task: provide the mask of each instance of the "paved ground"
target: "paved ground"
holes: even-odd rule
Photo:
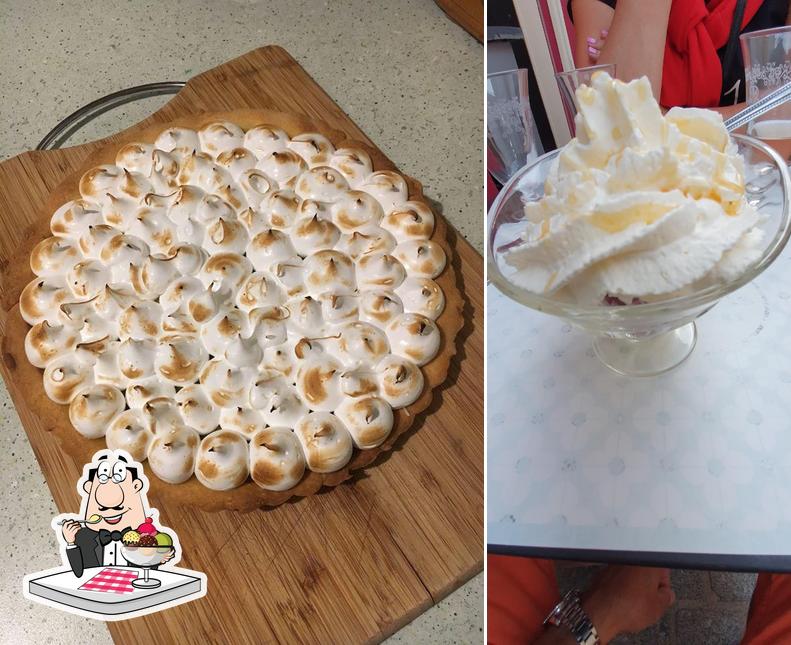
[[[746,574],[677,570],[672,572],[672,582],[678,601],[657,625],[638,634],[623,636],[614,641],[614,645],[736,645],[740,641],[756,576],[752,574]],[[572,587],[584,589],[599,567],[560,568],[558,576],[562,594]]]

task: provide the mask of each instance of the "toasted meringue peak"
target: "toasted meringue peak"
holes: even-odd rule
[[[207,125],[197,132],[198,134],[202,150],[210,154],[214,157],[218,157],[221,153],[232,151],[233,149],[242,147],[245,134],[244,131],[235,124],[228,122],[218,122]]]
[[[275,126],[266,124],[262,124],[250,129],[245,133],[244,140],[244,146],[254,152],[259,158],[267,156],[273,152],[285,150],[289,141],[289,138],[285,131]]]
[[[424,378],[421,370],[415,363],[407,359],[392,354],[382,359],[376,368],[378,376],[380,396],[395,409],[402,408],[412,404],[422,394],[424,383]]]
[[[74,350],[80,338],[79,330],[59,323],[50,324],[46,319],[32,326],[25,338],[25,350],[28,360],[36,367],[43,368],[56,357],[67,352]]]
[[[263,415],[257,410],[253,408],[239,406],[230,408],[223,408],[220,413],[220,426],[223,430],[236,432],[249,440],[256,432],[262,429],[266,426]]]
[[[135,461],[141,462],[146,460],[149,447],[153,441],[154,435],[150,428],[147,420],[140,409],[129,409],[122,412],[114,418],[107,428],[105,436],[107,447],[112,450],[119,449],[126,450]]]
[[[403,265],[393,255],[382,253],[370,253],[362,256],[357,262],[357,281],[360,289],[381,289],[394,290],[400,286],[406,276],[406,271]]]
[[[200,150],[200,142],[198,134],[193,130],[180,127],[171,127],[160,133],[156,139],[155,143],[155,147],[160,150],[167,152],[175,152],[181,155],[185,155]]]
[[[79,250],[71,241],[61,237],[49,237],[38,243],[31,252],[30,265],[33,273],[40,277],[45,277],[62,275],[70,269],[81,260]]]
[[[309,292],[316,295],[329,291],[337,293],[354,292],[356,288],[355,267],[351,259],[346,255],[340,252],[332,250],[327,250],[314,253],[305,259],[305,284]]]
[[[213,403],[204,387],[197,382],[180,389],[175,396],[182,417],[187,425],[194,428],[202,435],[212,432],[218,427],[220,419],[220,408]]]
[[[436,278],[443,271],[446,261],[446,254],[440,245],[430,240],[410,240],[399,244],[393,252],[393,256],[397,258],[405,267],[410,275],[417,277]]]
[[[72,299],[73,295],[66,287],[66,280],[61,276],[50,276],[45,278],[37,278],[32,281],[24,288],[20,297],[20,312],[24,320],[30,325],[34,325],[44,320],[57,321],[57,313],[61,304],[68,299]]]
[[[353,260],[358,260],[366,255],[380,253],[391,253],[395,248],[397,244],[395,239],[392,234],[377,226],[367,226],[364,232],[356,230],[352,233],[342,235],[336,246],[336,250],[343,252],[350,256]]]
[[[417,201],[408,201],[390,210],[384,218],[381,225],[392,234],[400,242],[413,239],[419,239],[424,240],[429,238],[433,232],[435,222],[433,212],[425,203]]]
[[[199,481],[208,488],[215,490],[228,490],[240,486],[248,477],[248,464],[249,458],[247,441],[240,433],[229,430],[223,429],[205,436],[200,443],[195,465],[195,474]]]
[[[268,194],[261,203],[260,207],[263,213],[268,213],[269,218],[268,223],[271,227],[283,230],[290,228],[300,215],[300,207],[301,199],[291,190],[286,188],[282,188],[273,191]]]
[[[102,224],[102,212],[96,204],[78,198],[63,205],[53,214],[50,223],[50,228],[53,235],[77,241],[87,230],[88,226]]]
[[[221,217],[207,226],[203,246],[210,254],[227,253],[244,253],[248,246],[250,238],[246,229],[241,222],[234,217],[229,219]]]
[[[356,294],[349,295],[329,293],[320,295],[319,300],[321,304],[321,317],[326,324],[332,327],[357,320],[359,316],[359,303],[360,297]]]
[[[131,143],[122,147],[116,155],[115,165],[127,171],[141,174],[147,178],[152,172],[154,146],[150,144],[138,143]]]
[[[249,399],[250,390],[256,375],[256,369],[247,367],[238,367],[231,364],[223,358],[215,358],[207,363],[200,375],[200,382],[206,390],[210,398],[216,406],[223,407],[247,406]]]
[[[126,398],[128,407],[132,409],[140,409],[148,401],[154,398],[161,397],[166,397],[173,398],[175,395],[175,387],[171,384],[165,382],[155,376],[146,378],[138,379],[129,383],[126,388]]]
[[[369,397],[360,399],[346,399],[335,413],[350,433],[356,447],[360,449],[369,449],[381,445],[391,432],[394,424],[394,418],[391,406],[381,398],[375,397]]]
[[[343,233],[353,233],[360,229],[378,225],[383,216],[383,210],[378,201],[370,194],[363,191],[350,190],[343,193],[331,206],[333,221]]]
[[[256,234],[250,241],[246,249],[247,258],[251,261],[256,271],[265,271],[271,268],[274,263],[294,258],[297,254],[290,238],[285,232],[272,228],[268,228]]]
[[[159,340],[155,361],[155,368],[158,375],[166,382],[181,386],[195,382],[209,358],[208,353],[199,339],[195,337],[184,335],[166,335]]]
[[[91,362],[78,356],[76,352],[64,352],[49,362],[44,371],[43,380],[45,392],[50,399],[59,404],[69,404],[80,390],[93,384],[94,380]]]
[[[305,256],[317,251],[333,249],[340,237],[340,231],[330,220],[321,219],[316,215],[309,217],[303,217],[296,221],[291,232],[291,237],[294,247],[299,254]]]
[[[282,150],[276,150],[263,157],[260,157],[256,167],[275,180],[281,186],[290,186],[299,175],[308,170],[308,167],[304,160],[296,153],[287,149]]]
[[[295,184],[295,193],[304,200],[312,200],[331,203],[341,198],[349,189],[348,184],[343,176],[336,170],[327,166],[319,166],[302,173],[298,178]]]
[[[327,412],[312,412],[301,419],[297,424],[294,431],[302,447],[308,468],[315,472],[324,473],[335,472],[347,464],[351,458],[353,450],[353,444],[351,436],[341,420],[336,416]]]
[[[396,291],[402,302],[405,311],[422,315],[435,321],[444,309],[445,302],[444,295],[439,285],[430,278],[420,277],[408,277]]]
[[[358,188],[373,171],[372,163],[369,155],[362,149],[342,148],[335,151],[330,158],[329,165],[337,170],[344,176],[351,187]]]
[[[119,337],[123,340],[130,338],[136,340],[156,339],[161,333],[161,325],[163,313],[161,305],[153,301],[139,301],[131,304],[121,312],[119,319]]]
[[[272,193],[278,190],[278,185],[276,181],[268,176],[262,171],[256,168],[252,168],[245,171],[239,175],[238,180],[239,186],[247,201],[248,205],[256,209],[261,208],[263,201]]]
[[[330,356],[308,359],[300,367],[297,374],[297,392],[311,410],[318,411],[331,411],[337,408],[343,398],[343,393],[341,387],[341,376],[344,370],[340,362]]]
[[[98,224],[96,225],[89,225],[80,237],[78,245],[81,252],[86,259],[99,259],[104,246],[112,239],[118,235],[121,231],[107,224]]]
[[[178,426],[155,436],[149,447],[148,454],[148,460],[150,468],[158,478],[169,483],[177,484],[188,480],[193,474],[200,438],[196,430],[187,426]]]
[[[439,331],[434,321],[422,315],[413,313],[403,313],[387,325],[387,336],[393,353],[413,361],[419,365],[423,365],[430,361],[438,352],[440,344],[440,336]]]
[[[71,401],[69,409],[69,417],[72,424],[77,431],[86,438],[92,439],[104,436],[108,426],[114,418],[124,410],[125,406],[124,396],[119,389],[109,385],[93,385],[79,390]]]
[[[174,398],[166,396],[160,396],[149,399],[141,406],[140,410],[143,416],[151,430],[155,435],[160,435],[174,428],[184,425],[184,421],[180,413],[180,408]]]
[[[359,189],[368,193],[377,199],[385,212],[389,212],[399,206],[403,205],[408,199],[408,188],[406,182],[402,176],[392,171],[377,171],[368,176],[364,183],[360,185]]]
[[[327,166],[335,150],[331,142],[324,136],[318,133],[304,133],[297,135],[290,140],[287,146],[305,160],[310,168],[321,166]]]
[[[308,412],[308,407],[298,393],[295,387],[280,373],[275,370],[265,370],[260,372],[250,391],[250,404],[261,413],[266,423],[271,426],[282,426],[293,427],[299,419]]]
[[[237,294],[236,301],[237,307],[243,311],[249,312],[253,309],[261,307],[278,306],[285,303],[286,297],[284,290],[276,280],[273,275],[265,271],[256,271],[245,280]]]
[[[121,373],[127,378],[131,380],[136,380],[145,379],[154,375],[154,361],[156,349],[156,344],[154,340],[149,338],[139,339],[134,339],[130,337],[120,343],[118,350],[118,360]]]
[[[347,366],[367,365],[371,367],[389,352],[388,336],[380,329],[372,324],[358,321],[346,324],[341,329],[338,344],[341,358]]]
[[[228,252],[215,254],[207,260],[198,274],[198,277],[205,286],[215,291],[227,289],[234,293],[251,274],[253,269],[251,262],[241,254]]]
[[[67,284],[76,298],[86,299],[92,298],[100,293],[110,282],[112,278],[109,268],[97,260],[83,260],[71,267],[67,274]]]
[[[402,300],[398,295],[390,291],[384,290],[371,290],[362,292],[360,299],[359,311],[361,320],[383,328],[396,317],[404,311]]]
[[[295,486],[302,478],[306,467],[304,454],[295,433],[289,428],[279,427],[271,427],[257,431],[251,436],[249,445],[250,473],[252,480],[261,487],[268,490],[278,491],[287,490]]]
[[[217,155],[217,163],[229,171],[233,179],[237,181],[242,173],[254,169],[257,159],[253,152],[242,147],[238,147],[233,149],[225,151]]]

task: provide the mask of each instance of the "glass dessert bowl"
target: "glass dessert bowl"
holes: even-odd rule
[[[673,369],[688,357],[696,345],[697,333],[694,321],[714,306],[720,299],[748,283],[762,273],[781,253],[791,233],[791,215],[789,207],[789,174],[783,159],[770,147],[755,139],[741,135],[732,135],[732,139],[744,161],[745,198],[760,216],[757,226],[763,232],[759,257],[736,278],[685,290],[684,294],[657,301],[622,304],[614,298],[608,298],[599,305],[577,303],[571,298],[533,292],[521,286],[516,278],[518,271],[506,259],[508,252],[523,243],[522,235],[526,227],[525,205],[544,197],[545,183],[554,160],[562,150],[551,151],[521,170],[505,185],[489,211],[488,234],[488,277],[505,295],[530,308],[560,317],[591,334],[596,355],[608,367],[619,373],[630,376],[654,376]]]
[[[132,580],[132,585],[137,588],[155,588],[161,586],[161,581],[155,578],[151,578],[149,572],[151,568],[163,563],[163,559],[174,550],[174,546],[142,546],[122,545],[121,550],[122,556],[132,565],[139,567],[143,570],[143,577]]]

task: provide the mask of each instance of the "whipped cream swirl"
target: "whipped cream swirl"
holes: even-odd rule
[[[577,89],[578,114],[576,120],[577,136],[559,153],[546,179],[544,198],[525,205],[527,227],[518,242],[505,253],[505,260],[515,270],[509,279],[527,290],[582,304],[650,302],[671,298],[711,284],[735,279],[760,257],[762,232],[757,226],[760,216],[745,198],[744,163],[716,112],[692,108],[673,108],[663,116],[646,78],[624,83],[601,73],[594,75],[591,85]]]

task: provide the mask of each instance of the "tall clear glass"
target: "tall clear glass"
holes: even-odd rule
[[[743,34],[740,38],[745,66],[746,96],[748,105],[752,104],[783,85],[791,81],[791,27],[785,26]],[[750,135],[760,139],[775,148],[787,162],[791,161],[791,103],[785,103],[750,122],[747,130]]]
[[[529,103],[528,88],[528,73],[526,68],[501,72],[487,75],[487,150],[488,170],[501,184],[505,184],[516,172],[530,162],[536,159],[544,152],[538,137]]]
[[[616,75],[616,64],[601,64],[588,67],[579,68],[565,72],[561,72],[554,74],[560,89],[561,95],[566,112],[572,136],[575,134],[575,129],[574,116],[576,115],[578,107],[576,103],[576,91],[579,86],[584,85],[589,85],[592,77],[596,72],[605,72],[615,79]]]

